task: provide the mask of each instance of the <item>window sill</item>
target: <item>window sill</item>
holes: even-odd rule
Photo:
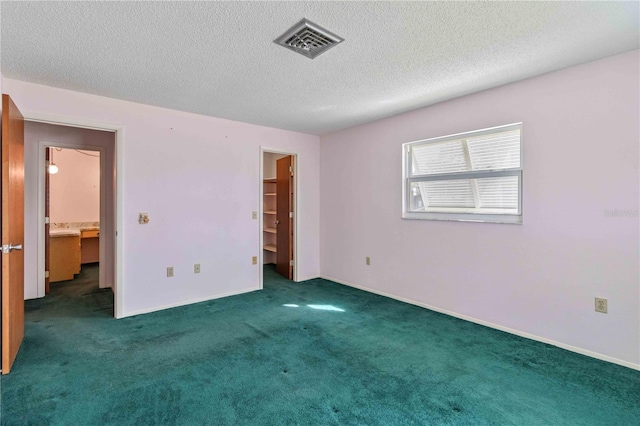
[[[493,215],[471,214],[447,213],[436,213],[414,212],[404,212],[401,219],[418,220],[453,221],[462,222],[476,222],[485,223],[508,224],[523,225],[523,215]]]

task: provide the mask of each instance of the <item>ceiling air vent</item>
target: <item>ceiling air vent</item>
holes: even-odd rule
[[[274,41],[276,43],[312,59],[316,57],[344,40],[344,39],[325,29],[303,18],[300,22],[295,25]]]

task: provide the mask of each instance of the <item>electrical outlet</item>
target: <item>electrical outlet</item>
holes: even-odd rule
[[[371,265],[371,260],[369,256],[367,256],[366,259],[366,265],[369,266]]]
[[[199,274],[200,272],[200,264],[194,264],[194,272],[195,274]]]
[[[167,267],[166,272],[167,277],[173,277],[174,275],[174,267]]]
[[[607,299],[595,297],[595,311],[598,312],[603,313],[607,313],[608,311],[608,304]]]
[[[252,259],[252,264],[255,265],[257,264],[257,256],[253,256]]]

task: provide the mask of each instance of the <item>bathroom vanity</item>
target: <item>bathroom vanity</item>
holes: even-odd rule
[[[99,262],[99,227],[84,227],[82,228],[58,228],[50,230],[50,249],[49,282],[55,282],[68,280],[72,280],[76,274],[80,272],[82,264]]]

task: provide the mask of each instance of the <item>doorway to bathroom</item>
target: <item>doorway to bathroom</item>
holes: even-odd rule
[[[109,292],[112,301],[116,274],[115,233],[115,155],[116,133],[112,131],[76,127],[43,122],[25,121],[25,142],[33,152],[25,152],[25,157],[36,157],[29,163],[38,165],[37,173],[25,172],[25,207],[33,207],[25,220],[33,223],[24,239],[37,243],[29,246],[35,249],[25,251],[25,256],[36,256],[38,267],[36,280],[25,280],[25,298],[45,297],[53,285],[58,287],[75,279],[92,280],[96,285],[96,290],[112,288]],[[114,317],[113,306],[109,315]]]
[[[100,219],[100,151],[87,149],[73,149],[51,146],[46,148],[45,201],[45,294],[50,293],[50,284],[74,280],[83,269],[86,274],[89,268],[94,276],[99,277]]]

